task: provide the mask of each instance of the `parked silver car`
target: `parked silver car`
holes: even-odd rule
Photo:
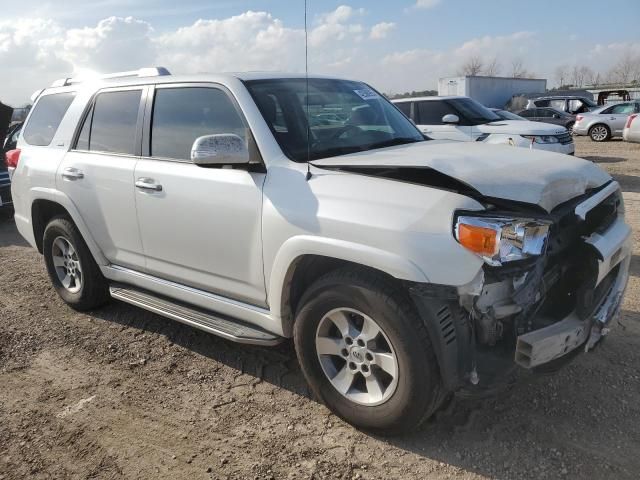
[[[573,135],[588,135],[593,141],[600,142],[608,140],[613,137],[621,137],[626,123],[629,116],[634,113],[640,113],[640,101],[626,102],[613,105],[604,106],[591,112],[578,114],[573,129]]]
[[[623,131],[623,139],[629,142],[640,143],[640,114],[633,114],[629,116]]]

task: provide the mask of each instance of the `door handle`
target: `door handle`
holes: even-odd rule
[[[80,170],[76,168],[72,167],[68,167],[63,170],[62,177],[65,179],[72,180],[76,180],[83,179],[84,177],[84,173]]]
[[[162,185],[155,183],[154,179],[148,178],[139,178],[135,183],[136,188],[144,190],[153,191],[159,192],[163,190]]]

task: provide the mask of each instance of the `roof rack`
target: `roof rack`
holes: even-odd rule
[[[57,80],[52,83],[51,87],[60,87],[80,83],[87,80],[100,79],[134,78],[141,77],[166,76],[172,74],[164,67],[147,67],[136,70],[119,72],[88,78],[79,77],[73,78],[65,78]]]

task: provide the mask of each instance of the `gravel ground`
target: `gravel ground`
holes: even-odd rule
[[[11,219],[0,221],[0,480],[30,478],[132,478],[255,479],[309,478],[376,479],[409,478],[443,479],[586,478],[637,479],[640,475],[640,265],[637,254],[633,257],[631,278],[619,324],[596,352],[581,356],[554,376],[526,377],[507,392],[483,400],[458,398],[419,432],[391,439],[367,435],[345,424],[310,397],[290,344],[271,349],[237,345],[118,302],[89,314],[79,314],[66,307],[50,287],[41,257],[19,238]],[[623,186],[628,218],[635,228],[635,250],[639,250],[640,214],[640,146],[613,141],[599,145],[581,137],[577,142],[577,154],[600,164],[614,175]]]

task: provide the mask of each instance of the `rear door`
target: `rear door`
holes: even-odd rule
[[[635,112],[635,103],[620,103],[609,108],[606,114],[607,122],[609,125],[614,136],[618,136],[622,135],[622,131],[629,116],[630,115]]]
[[[145,127],[144,154],[135,171],[137,212],[148,272],[161,278],[256,305],[266,305],[261,242],[262,187],[266,175],[260,165],[250,165],[205,167],[193,164],[189,155],[194,140],[202,135],[234,133],[250,143],[248,127],[235,101],[227,90],[212,84],[156,85],[152,108],[147,108],[148,123]]]
[[[465,121],[460,115],[450,104],[443,100],[426,100],[414,102],[414,108],[415,122],[418,127],[423,133],[431,138],[438,140],[446,140],[469,141],[473,139],[471,126],[464,125]],[[448,114],[452,114],[458,116],[460,120],[459,124],[446,124],[442,121],[443,117]]]
[[[136,214],[134,190],[134,170],[140,154],[142,118],[146,86],[132,88],[106,89],[97,93],[85,114],[74,144],[58,168],[57,177],[58,189],[66,193],[73,202],[90,230],[94,239],[107,259],[114,264],[139,270],[144,270],[144,258]]]

